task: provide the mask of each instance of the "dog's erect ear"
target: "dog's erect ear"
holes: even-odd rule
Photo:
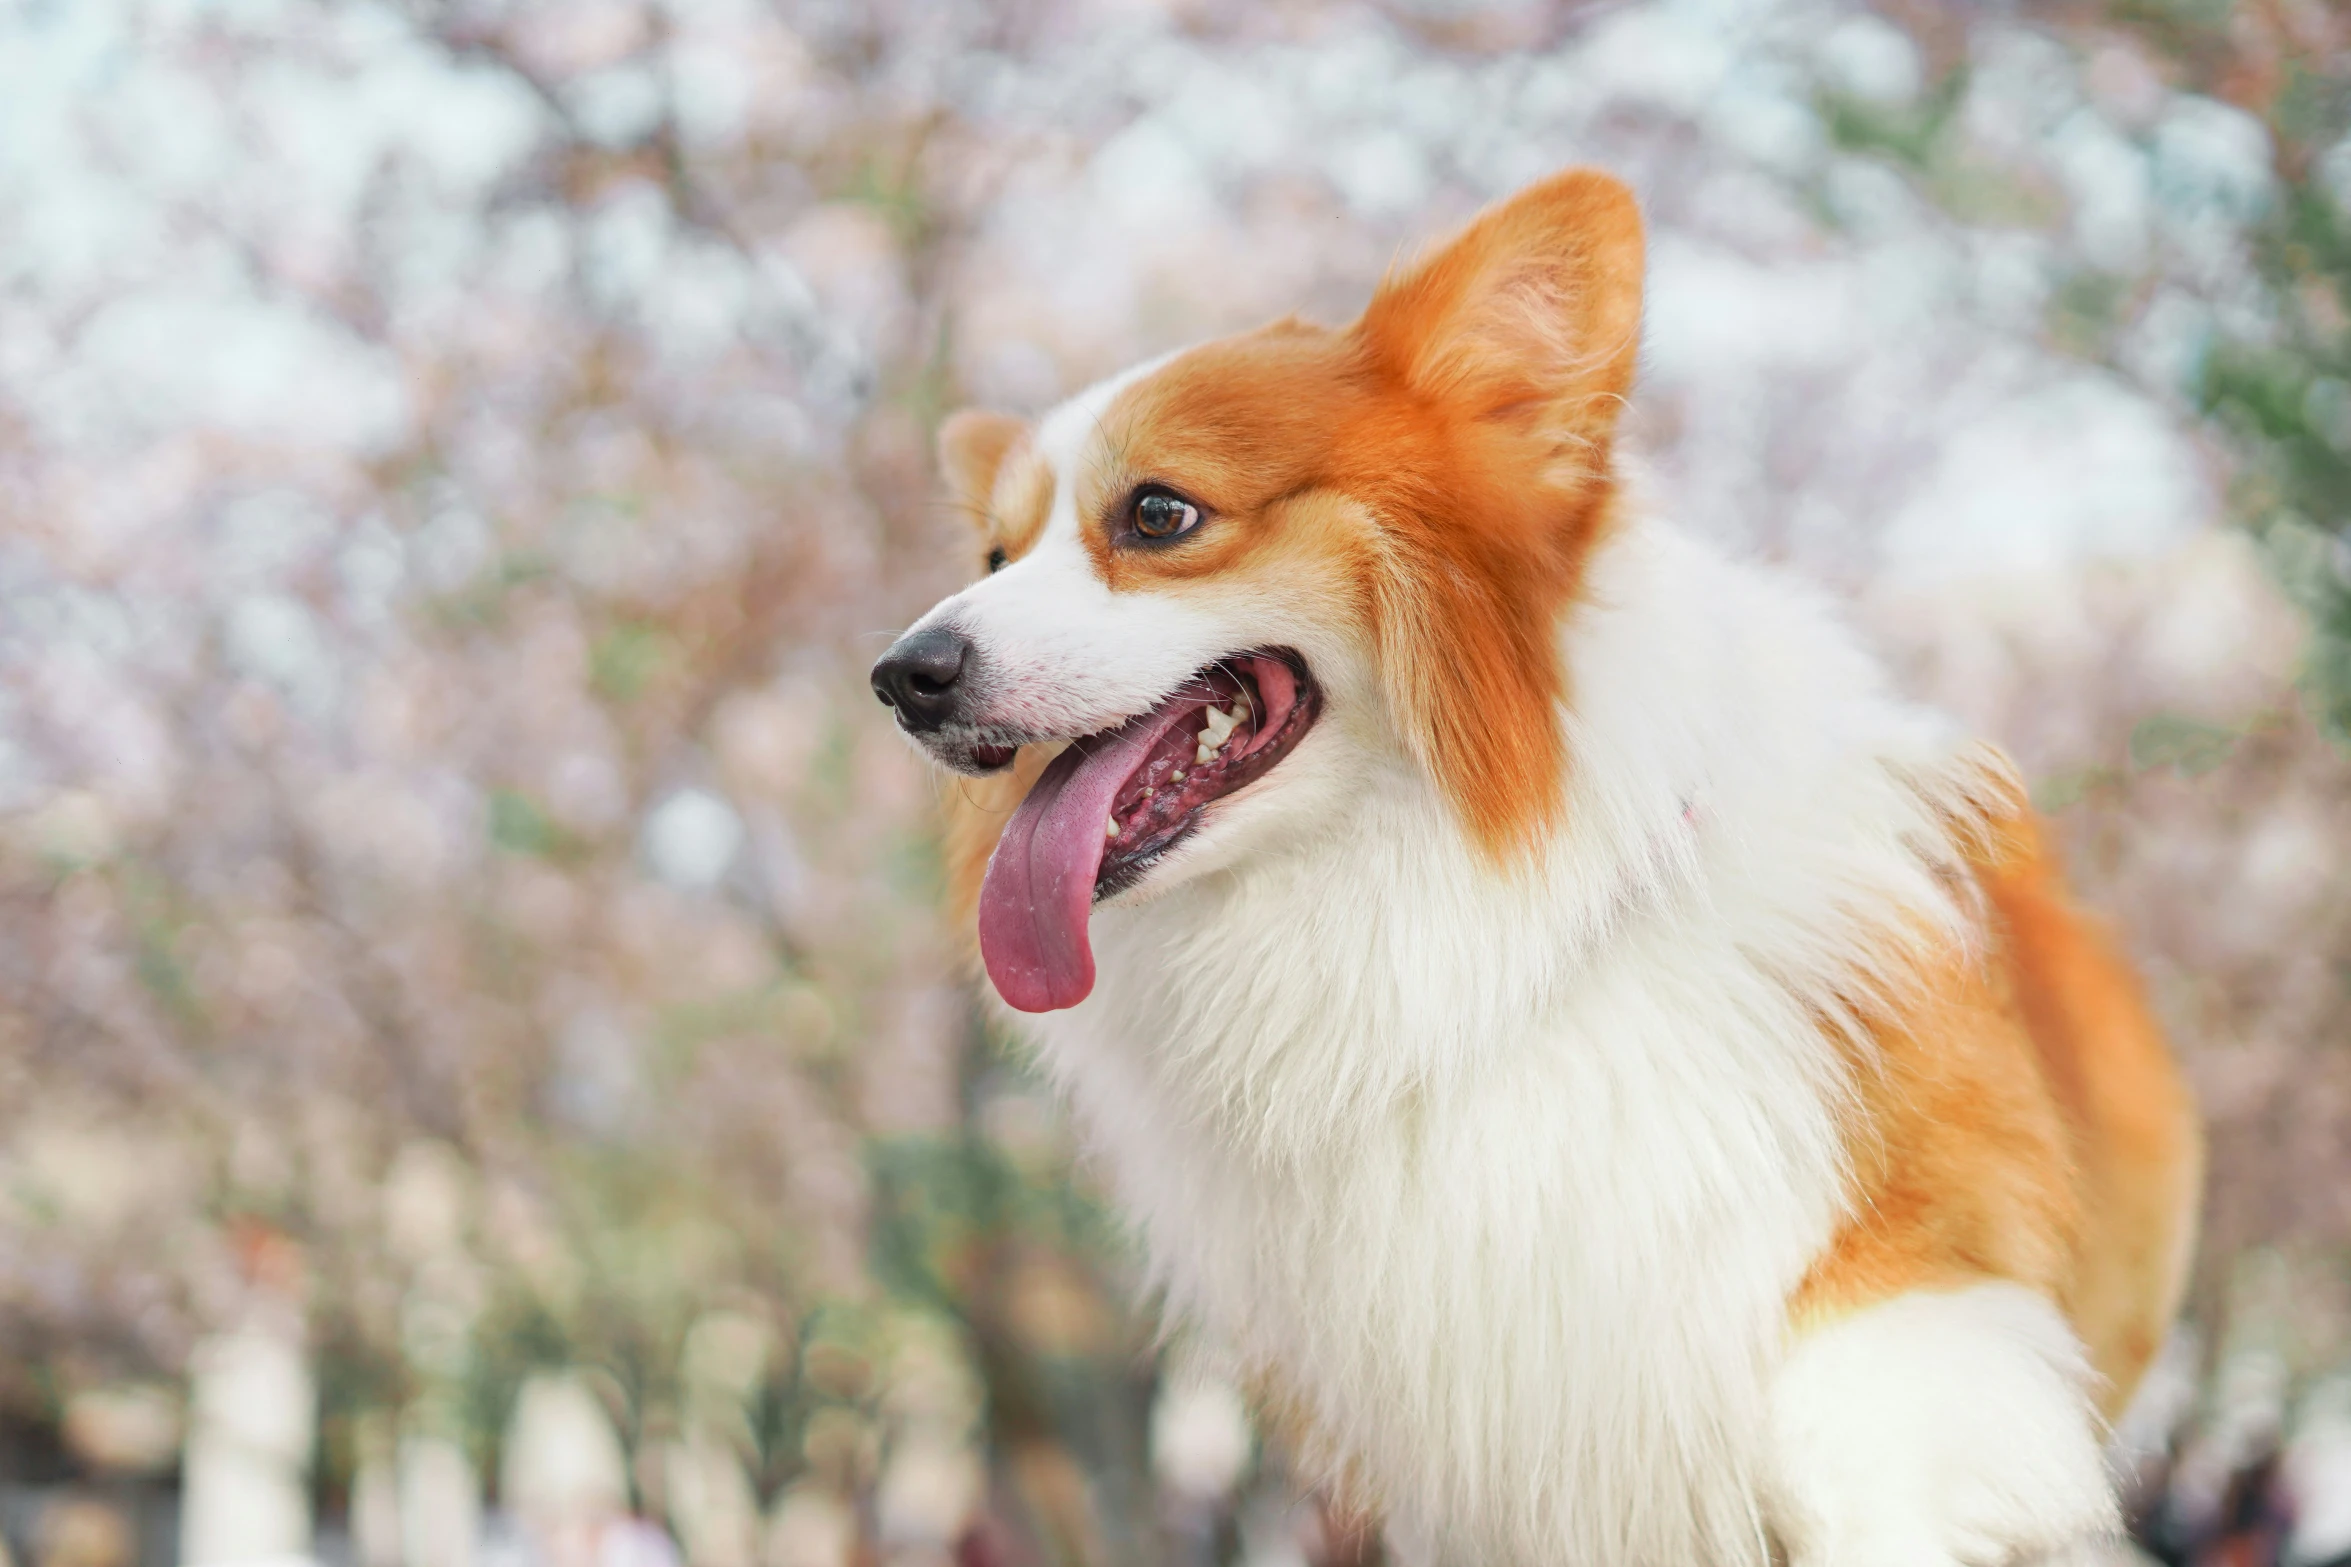
[[[980,527],[985,525],[996,476],[1006,454],[1028,427],[1014,416],[967,408],[952,415],[940,427],[937,440],[940,465],[954,499]]]
[[[1356,328],[1375,363],[1419,396],[1470,418],[1515,429],[1542,444],[1547,476],[1563,482],[1604,474],[1619,409],[1632,383],[1639,343],[1644,255],[1643,230],[1637,204],[1625,184],[1597,170],[1573,169],[1549,178],[1486,210],[1452,241],[1385,280]]]

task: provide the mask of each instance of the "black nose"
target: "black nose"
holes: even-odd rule
[[[971,650],[968,640],[952,627],[937,626],[901,637],[875,665],[870,678],[878,699],[896,709],[901,725],[912,732],[934,731],[957,713],[963,693],[960,684]]]

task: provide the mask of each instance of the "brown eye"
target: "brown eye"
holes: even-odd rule
[[[987,571],[992,574],[1000,570],[1007,564],[1008,558],[1004,549],[1000,546],[991,548],[986,559]]]
[[[1153,486],[1139,490],[1133,502],[1133,525],[1136,533],[1148,539],[1168,539],[1186,533],[1198,525],[1202,517],[1197,506],[1165,488]]]

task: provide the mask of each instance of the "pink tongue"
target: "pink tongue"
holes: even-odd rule
[[[1119,790],[1166,731],[1199,704],[1176,702],[1137,718],[1115,731],[1074,743],[1044,771],[1004,828],[988,866],[979,901],[978,928],[982,955],[992,982],[1009,1006],[1033,1013],[1072,1007],[1087,998],[1096,975],[1087,929],[1096,875],[1106,846],[1106,821]]]

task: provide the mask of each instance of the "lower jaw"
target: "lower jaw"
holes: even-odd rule
[[[1092,900],[1099,905],[1139,885],[1147,879],[1169,854],[1189,839],[1197,827],[1204,810],[1204,806],[1187,813],[1171,832],[1149,849],[1133,857],[1106,864],[1097,875]]]

